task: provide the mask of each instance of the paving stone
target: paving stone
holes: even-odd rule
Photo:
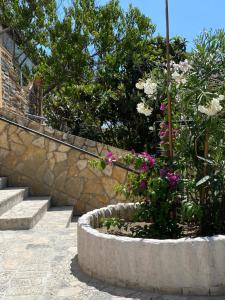
[[[62,223],[59,217],[46,224],[45,230],[44,225],[36,226],[31,230],[27,231],[0,231],[0,300],[11,300],[225,300],[225,296],[217,297],[202,297],[186,296],[158,295],[145,291],[139,291],[131,289],[121,288],[115,287],[104,282],[90,277],[83,273],[80,269],[77,262],[76,231],[76,222],[71,222],[71,227],[65,228]],[[4,263],[9,266],[13,266],[12,270],[2,270]]]

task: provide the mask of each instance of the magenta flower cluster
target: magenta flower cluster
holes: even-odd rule
[[[105,160],[106,164],[111,165],[118,160],[116,156],[110,151],[106,154]]]
[[[171,189],[175,189],[181,178],[180,177],[180,176],[175,173],[171,171],[167,168],[163,168],[161,169],[160,170],[160,175],[161,177],[165,177],[168,180],[169,186]]]

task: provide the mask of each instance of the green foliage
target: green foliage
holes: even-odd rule
[[[153,37],[156,27],[152,24],[151,19],[145,16],[136,8],[131,5],[125,13],[121,8],[118,0],[112,0],[104,5],[97,5],[96,1],[78,0],[72,2],[58,18],[56,0],[26,1],[6,1],[0,2],[0,17],[4,24],[16,30],[20,36],[18,43],[35,64],[34,77],[41,78],[44,89],[44,112],[50,123],[54,128],[123,148],[141,150],[145,147],[150,149],[152,145],[156,144],[156,139],[149,128],[156,119],[159,112],[157,106],[151,117],[147,118],[137,113],[136,106],[140,99],[140,95],[135,88],[135,84],[142,76],[165,62],[166,56],[165,39],[159,36]],[[171,55],[176,62],[186,57],[185,40],[176,36],[171,42]],[[162,93],[161,98],[165,98]]]
[[[225,106],[225,102],[224,98],[225,92],[225,34],[224,30],[204,32],[195,40],[195,48],[190,56],[192,70],[186,78],[186,84],[176,87],[173,91],[179,100],[176,104],[176,120],[182,118],[190,121],[179,127],[179,134],[176,139],[175,144],[176,152],[183,166],[186,178],[193,181],[186,193],[188,199],[183,204],[182,214],[184,219],[194,221],[200,227],[200,234],[205,235],[217,234],[225,232],[224,216],[225,191],[224,190],[225,168],[225,116],[224,112]],[[212,108],[213,101],[218,104]],[[219,96],[221,100],[218,102]]]
[[[0,16],[1,24],[6,27],[10,27],[14,32],[16,40],[20,47],[35,64],[39,64],[41,55],[44,54],[44,47],[48,47],[49,35],[49,31],[54,25],[56,17],[56,1],[42,0],[38,1],[34,0],[25,0],[21,1],[13,0],[5,0],[0,2]]]
[[[100,159],[96,160],[91,160],[88,162],[91,167],[94,168],[95,168],[99,170],[104,170],[106,166],[106,162],[103,160],[99,160]]]
[[[173,105],[174,109],[173,116],[174,141],[175,155],[172,161],[163,156],[161,159],[153,157],[146,152],[140,154],[133,152],[125,156],[123,162],[136,172],[129,174],[127,182],[120,190],[130,199],[134,198],[141,203],[134,220],[148,222],[145,226],[137,226],[132,228],[132,235],[138,237],[171,238],[182,236],[183,230],[195,228],[197,234],[204,235],[225,234],[225,191],[224,187],[225,179],[225,98],[225,64],[225,32],[221,30],[215,32],[204,32],[196,41],[196,48],[190,55],[190,62],[186,61],[171,64],[172,74],[172,79],[170,92],[174,100]],[[147,116],[149,113],[149,107],[153,107],[159,100],[158,95],[162,95],[165,84],[165,71],[159,68],[143,76],[143,81],[139,82],[138,88],[142,91],[144,86],[143,96],[148,95],[146,102],[148,106]],[[161,146],[166,152],[168,149],[168,123],[166,110],[164,120],[160,125]],[[140,113],[145,114],[146,110],[141,108]],[[149,93],[145,91],[147,85]]]
[[[180,194],[183,192],[183,185],[181,177],[166,166],[166,160],[162,158],[156,158],[145,152],[139,154],[132,152],[132,153],[124,155],[119,162],[128,165],[135,172],[129,172],[128,175],[127,182],[123,185],[119,185],[116,187],[116,191],[124,194],[127,199],[140,202],[140,205],[133,219],[135,221],[151,223],[144,226],[132,226],[130,229],[133,237],[160,238],[172,238],[179,237],[182,232],[178,223],[179,219],[179,215],[178,213],[181,208]],[[99,166],[103,169],[112,162],[111,157],[116,158],[110,151],[104,159],[105,165],[103,166],[99,165],[99,162],[94,161],[92,164],[93,167]],[[114,227],[125,226],[118,223],[118,219],[107,218],[104,223],[107,228]]]
[[[122,227],[123,228],[126,230],[127,230],[127,225],[128,227],[127,221],[126,223],[124,219],[123,219],[113,217],[109,218],[105,218],[101,219],[101,226],[105,226],[107,229],[108,231],[111,228],[118,228],[120,231]]]

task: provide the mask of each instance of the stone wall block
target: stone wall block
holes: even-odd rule
[[[10,145],[11,151],[15,153],[15,154],[19,156],[23,155],[26,150],[26,147],[22,144],[18,144],[11,141],[10,140]]]
[[[127,175],[127,171],[123,169],[116,166],[114,166],[112,170],[112,177],[119,182],[124,183],[126,179]]]
[[[97,144],[96,141],[91,140],[87,139],[86,140],[85,145],[92,148],[97,146],[95,145]]]
[[[21,140],[23,144],[28,144],[28,145],[32,143],[35,138],[35,135],[31,133],[29,134],[27,134],[27,133],[23,131],[19,133],[19,137]]]
[[[18,134],[8,134],[9,138],[9,141],[12,143],[23,145],[24,143],[20,138]]]
[[[44,176],[43,177],[44,181],[47,185],[52,186],[54,183],[54,178],[55,180],[53,172],[51,170],[47,169],[45,172]]]
[[[84,187],[84,179],[80,177],[75,177],[71,178],[68,178],[66,181],[65,185],[65,189],[68,194],[74,198],[78,199],[83,191]]]
[[[55,180],[54,185],[56,189],[63,192],[65,189],[66,177],[67,179],[66,175],[67,177],[67,171],[62,171],[64,172],[58,173],[60,175],[56,176],[55,175]]]
[[[103,177],[102,179],[102,183],[104,187],[105,191],[109,197],[111,199],[115,197],[116,195],[115,187],[118,183],[115,179],[111,178]]]
[[[109,165],[107,165],[105,169],[104,168],[103,172],[105,175],[110,177],[112,174],[112,167]]]
[[[101,183],[97,183],[92,180],[88,180],[85,182],[84,189],[85,193],[92,194],[103,194],[103,195],[105,194],[104,189]]]
[[[58,148],[58,149],[59,152],[63,152],[64,153],[69,151],[71,149],[69,147],[64,145],[60,145]]]
[[[86,168],[88,163],[88,161],[86,160],[80,160],[77,162],[77,166],[80,171]]]
[[[0,141],[0,146],[4,149],[9,149],[9,146],[7,134],[4,130],[1,134]]]
[[[2,122],[0,124],[0,134],[2,134],[2,132],[6,132],[8,128],[6,127],[8,127],[7,124],[8,123]]]
[[[83,147],[85,143],[85,139],[81,137],[76,136],[74,142],[75,145],[79,147]]]
[[[43,137],[40,137],[36,139],[32,142],[33,145],[38,147],[43,148],[45,147],[45,141]]]
[[[49,147],[48,151],[51,152],[53,152],[57,150],[57,145],[58,147],[57,143],[53,142],[54,141],[49,140]]]
[[[65,161],[67,158],[67,154],[65,153],[59,152],[55,152],[54,155],[57,163],[60,162]]]

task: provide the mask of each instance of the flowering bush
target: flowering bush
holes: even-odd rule
[[[169,132],[167,114],[167,101],[162,99],[159,101],[161,93],[165,94],[166,70],[162,72],[156,70],[144,79],[140,79],[136,85],[142,94],[141,101],[137,107],[138,112],[148,117],[156,107],[161,111],[162,117],[159,133],[161,147],[165,154],[160,157],[152,156],[145,152],[139,154],[134,151],[121,159],[123,163],[130,166],[133,170],[129,175],[126,185],[118,188],[117,190],[124,193],[130,199],[142,202],[136,218],[149,223],[143,228],[138,227],[134,232],[134,236],[165,238],[175,238],[191,232],[194,227],[196,235],[202,235],[225,234],[225,191],[224,187],[225,179],[225,98],[225,31],[204,32],[196,41],[196,48],[190,56],[190,61],[186,60],[177,64],[171,61],[171,83],[169,88],[173,101],[173,126],[172,135],[174,150],[174,156],[172,162],[166,155],[168,148]],[[101,165],[104,169],[105,165],[117,160],[110,152]]]
[[[123,193],[129,199],[133,199],[141,202],[141,206],[138,211],[135,219],[139,221],[144,221],[149,223],[144,230],[137,227],[137,230],[133,230],[133,235],[136,236],[149,237],[174,238],[180,236],[181,230],[179,223],[179,219],[180,201],[183,190],[184,183],[179,173],[179,172],[167,167],[164,159],[154,157],[147,152],[139,153],[132,152],[117,160],[110,151],[102,161],[92,161],[92,165],[96,167],[97,166],[104,169],[107,165],[111,165],[112,156],[115,164],[116,161],[125,164],[135,171],[129,173],[127,182],[125,185],[117,186],[117,191]]]
[[[181,222],[185,221],[189,224],[195,224],[198,228],[200,235],[208,235],[220,233],[225,233],[225,191],[224,187],[225,179],[225,116],[224,112],[225,104],[225,34],[223,30],[214,32],[205,32],[198,37],[195,48],[190,57],[190,61],[186,60],[177,64],[171,61],[171,70],[172,74],[171,79],[170,91],[173,101],[173,129],[172,133],[175,157],[173,162],[177,167],[188,185],[184,192],[181,210]],[[160,108],[165,119],[161,122],[159,134],[161,140],[160,144],[166,154],[168,147],[168,125],[166,111],[166,101],[162,101]],[[159,89],[162,84],[162,76],[155,80],[158,86],[154,89]],[[151,107],[153,101],[146,101],[145,105]]]

